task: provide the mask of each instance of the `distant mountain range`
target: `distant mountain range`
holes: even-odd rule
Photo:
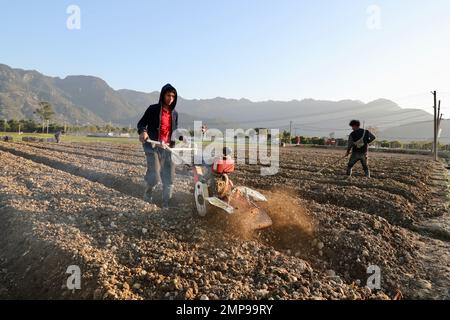
[[[431,121],[432,115],[420,109],[403,109],[391,100],[381,99],[368,103],[352,100],[334,102],[309,99],[284,102],[278,101],[253,102],[246,99],[230,99],[220,98],[197,100],[190,100],[179,97],[177,109],[180,114],[180,125],[187,128],[193,127],[193,120],[202,120],[211,128],[278,128],[288,131],[292,124],[292,134],[315,136],[327,136],[332,132],[337,137],[345,137],[348,132],[348,121],[355,118],[365,122],[366,126],[376,127],[381,131],[396,127],[413,123]],[[38,72],[12,68],[0,63],[0,118],[13,119],[31,118],[40,101],[50,101],[56,112],[55,121],[76,124],[102,124],[111,122],[118,125],[134,127],[148,106],[159,101],[159,92],[146,93],[130,90],[114,90],[102,79],[90,76],[69,76],[64,79],[46,76]]]
[[[421,122],[392,127],[385,130],[381,132],[379,138],[384,139],[391,141],[396,140],[403,142],[418,141],[424,141],[433,142],[433,121],[424,121],[426,122]],[[441,130],[440,135],[439,142],[445,144],[450,144],[450,120],[443,120],[441,123]]]

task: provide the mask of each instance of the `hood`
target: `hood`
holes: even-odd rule
[[[176,106],[177,102],[178,94],[177,95],[177,90],[170,84],[166,84],[161,90],[159,102],[159,105],[162,106],[163,100],[164,95],[169,91],[174,90],[175,92],[175,97],[174,101],[171,106],[171,109],[174,110]]]

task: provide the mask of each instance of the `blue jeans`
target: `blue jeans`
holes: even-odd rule
[[[163,188],[168,188],[173,184],[175,173],[175,166],[172,161],[172,156],[170,152],[159,147],[153,148],[150,143],[145,143],[143,146],[146,157],[147,165],[147,171],[145,176],[145,180],[148,186],[153,187],[159,183],[162,183]]]

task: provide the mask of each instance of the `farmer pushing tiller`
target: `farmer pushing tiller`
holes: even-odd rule
[[[249,229],[257,230],[266,228],[272,226],[272,221],[268,214],[261,208],[257,204],[257,202],[267,202],[266,197],[257,191],[243,186],[235,186],[229,176],[235,171],[235,163],[232,157],[232,150],[225,146],[222,153],[214,157],[211,164],[192,165],[194,192],[194,198],[197,214],[201,217],[205,217],[212,214],[241,214],[240,219],[246,222]],[[197,148],[171,148],[164,143],[148,139],[146,142],[150,144],[154,148],[160,148],[166,151],[186,165],[190,165],[177,153],[181,151],[193,151],[198,152]]]
[[[247,187],[235,186],[228,175],[234,173],[235,167],[231,149],[224,148],[223,153],[215,156],[210,164],[203,163],[192,165],[194,198],[196,210],[199,216],[204,217],[211,214],[239,214],[241,219],[247,223],[254,230],[266,228],[272,226],[272,220],[264,210],[258,206],[256,202],[267,201],[264,195]],[[173,196],[173,186],[175,171],[174,157],[182,160],[177,151],[194,150],[194,148],[175,148],[175,141],[172,141],[173,133],[177,130],[178,122],[178,115],[175,109],[177,101],[177,90],[168,83],[161,91],[159,103],[149,107],[138,124],[138,130],[147,160],[147,172],[145,178],[147,184],[144,194],[144,199],[149,202],[154,203],[156,199],[155,190],[162,181],[162,209],[168,209]]]

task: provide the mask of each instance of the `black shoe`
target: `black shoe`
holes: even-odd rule
[[[168,203],[163,203],[161,209],[164,210],[168,210],[170,207]]]
[[[145,188],[144,197],[144,201],[146,201],[153,204],[157,202],[158,196],[161,197],[161,186],[158,184],[157,184],[153,186],[148,186]]]
[[[352,171],[353,172],[352,168],[347,168],[346,176],[347,175],[349,177],[353,176],[352,175]]]
[[[162,209],[168,209],[171,201],[173,197],[173,192],[174,186],[172,185],[168,186],[164,186],[163,188],[162,201]]]
[[[154,203],[153,195],[155,188],[155,186],[147,186],[144,193],[144,201],[148,202],[149,203]]]

